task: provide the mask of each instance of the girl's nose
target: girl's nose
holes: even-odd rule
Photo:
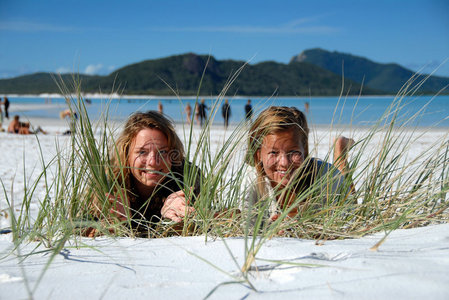
[[[281,153],[280,155],[279,153],[278,161],[278,165],[284,167],[289,167],[290,163],[289,155],[285,153]]]
[[[148,166],[159,166],[160,160],[160,156],[158,152],[156,151],[150,151],[147,157],[146,164]]]

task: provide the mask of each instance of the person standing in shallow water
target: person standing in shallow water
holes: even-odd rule
[[[207,112],[206,114],[207,107],[204,99],[201,99],[201,101],[199,105],[198,106],[199,116],[200,122],[200,126],[203,126],[207,118]]]
[[[224,128],[227,129],[229,123],[229,119],[231,116],[231,108],[229,102],[228,104],[228,99],[226,99],[225,102],[222,107],[222,114],[224,121]]]
[[[163,114],[163,105],[160,100],[158,103],[158,112],[161,114]]]
[[[5,112],[5,116],[8,120],[9,118],[9,108],[10,104],[9,100],[5,95],[3,103],[4,104]]]
[[[4,130],[2,126],[3,126],[3,111],[1,107],[1,104],[0,107],[0,132],[3,132]]]
[[[192,107],[191,107],[190,103],[187,103],[185,108],[186,116],[187,123],[190,124],[191,122]]]
[[[195,105],[195,120],[197,125],[200,126],[200,108],[199,103],[196,102]]]
[[[245,115],[246,121],[251,121],[252,119],[252,115],[253,113],[252,108],[251,101],[252,100],[248,99],[247,104],[245,106]]]

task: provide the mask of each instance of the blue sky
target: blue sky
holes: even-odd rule
[[[189,52],[200,54],[210,54],[218,59],[250,60],[254,63],[269,60],[286,63],[294,56],[307,49],[319,47],[327,50],[343,52],[365,57],[380,63],[395,62],[415,71],[426,66],[425,72],[432,70],[449,57],[449,0],[361,0],[297,1],[193,0],[128,1],[78,0],[0,0],[0,79],[41,71],[64,72],[77,71],[90,74],[106,74],[127,64]],[[449,76],[449,61],[435,72],[439,75]]]

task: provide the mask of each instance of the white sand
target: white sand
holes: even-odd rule
[[[56,256],[40,283],[36,283],[50,257],[47,253],[31,255],[20,264],[15,252],[9,253],[12,247],[11,234],[1,234],[0,239],[0,299],[22,299],[28,297],[26,286],[33,290],[35,299],[124,298],[146,299],[173,298],[203,298],[216,286],[233,280],[230,275],[238,276],[238,271],[243,259],[244,241],[240,238],[225,239],[233,255],[226,250],[222,241],[205,241],[204,237],[153,239],[82,239],[82,245],[67,244],[64,250]],[[332,299],[336,298],[353,299],[449,299],[449,224],[407,230],[397,230],[391,234],[377,252],[369,251],[370,247],[383,237],[382,233],[363,238],[338,241],[328,241],[319,247],[311,240],[276,238],[266,243],[256,257],[259,259],[285,260],[297,263],[318,264],[323,267],[307,267],[279,265],[261,260],[257,261],[258,271],[252,271],[249,279],[259,292],[252,291],[247,284],[233,284],[220,286],[210,298],[215,299],[300,297],[310,299]],[[55,141],[63,147],[70,138],[57,134],[69,128],[63,121],[33,119],[32,124],[42,126],[50,134],[34,136],[22,136],[0,133],[0,175],[6,191],[0,193],[0,228],[9,228],[10,218],[5,217],[4,211],[7,207],[5,193],[16,209],[20,206],[24,191],[24,181],[33,183],[42,169],[42,159],[47,164],[56,153]],[[336,129],[331,132],[326,128],[315,128],[310,144],[317,146],[319,158],[325,156],[333,138],[340,133],[359,138],[367,134],[365,129]],[[409,150],[409,159],[417,158],[436,141],[447,134],[447,129],[425,131],[420,139],[412,143]],[[226,133],[219,127],[213,127],[210,138],[216,150],[220,146]],[[224,274],[190,253],[195,253],[230,274]],[[42,182],[37,186],[36,199],[44,195],[45,187]],[[21,248],[21,254],[29,253],[37,244],[32,243]],[[30,209],[36,212],[39,204],[37,200]],[[373,139],[373,144],[380,143],[382,135]],[[234,264],[232,255],[237,260],[239,267]],[[178,125],[179,134],[184,135]]]
[[[319,247],[314,241],[282,238],[276,238],[266,243],[257,257],[262,259],[283,260],[298,263],[323,265],[319,267],[282,266],[264,261],[257,261],[258,271],[251,272],[250,279],[258,292],[252,290],[245,284],[236,284],[221,286],[210,299],[241,299],[247,296],[251,298],[324,299],[449,299],[449,224],[393,232],[377,252],[368,250],[382,237],[382,233],[356,240],[330,241]],[[83,239],[84,243],[97,249],[66,247],[54,260],[35,292],[35,299],[101,299],[199,299],[204,298],[216,285],[234,280],[229,275],[238,275],[238,270],[222,241],[212,241],[205,243],[204,237],[156,239]],[[22,299],[28,296],[25,287],[26,280],[32,289],[50,256],[38,254],[27,258],[22,264],[25,275],[21,272],[17,259],[12,255],[0,262],[0,294],[2,299]],[[242,265],[244,240],[239,238],[225,240],[238,263]],[[11,244],[9,236],[0,236],[0,249],[4,252]],[[229,274],[223,274],[189,252],[208,260]],[[22,254],[33,249],[32,244],[23,249]]]

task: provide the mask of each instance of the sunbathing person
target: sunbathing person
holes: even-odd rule
[[[13,119],[10,123],[7,130],[8,133],[12,133],[19,134],[20,128],[21,127],[20,124],[19,118],[21,118],[17,115],[15,115]]]
[[[17,115],[15,115],[13,120],[9,124],[7,132],[10,133],[27,135],[40,133],[47,134],[47,132],[43,130],[40,126],[37,127],[35,131],[30,130],[30,123],[28,122],[20,122],[20,117]]]

